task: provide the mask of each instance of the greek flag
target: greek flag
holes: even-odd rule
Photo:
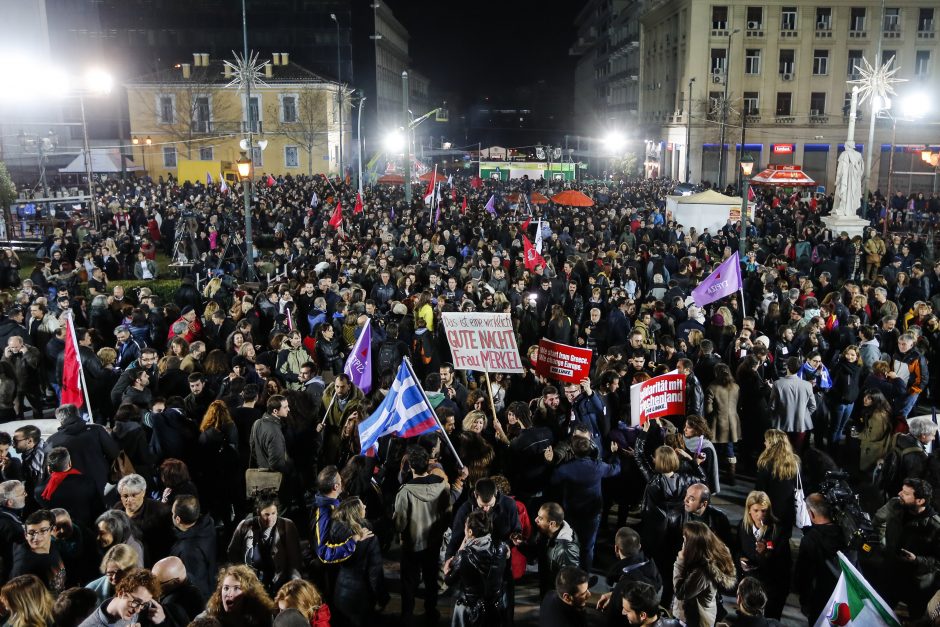
[[[404,438],[415,437],[439,428],[435,413],[428,403],[420,385],[407,363],[403,360],[391,389],[374,413],[358,425],[362,455],[374,455],[379,437],[391,434]]]

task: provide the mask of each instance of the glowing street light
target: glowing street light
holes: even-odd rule
[[[401,131],[397,130],[387,134],[384,140],[384,144],[386,151],[395,154],[402,152],[405,147],[405,139],[404,135]]]
[[[626,139],[624,135],[617,131],[611,131],[602,140],[607,150],[612,154],[616,154],[622,151],[626,144]]]

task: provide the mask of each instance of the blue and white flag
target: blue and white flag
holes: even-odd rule
[[[389,434],[394,434],[403,438],[415,437],[440,428],[433,409],[425,399],[423,391],[404,359],[392,386],[385,398],[373,414],[358,425],[362,455],[374,455],[378,439]]]
[[[310,202],[310,206],[314,208],[318,207],[319,203],[319,199],[317,193],[314,191],[311,198]]]

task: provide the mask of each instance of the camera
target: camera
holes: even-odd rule
[[[848,474],[844,472],[828,471],[819,487],[819,491],[831,508],[833,521],[841,527],[849,547],[853,549],[860,549],[866,552],[870,552],[872,547],[880,544],[880,537],[874,526],[868,513],[864,512],[859,505],[857,496],[847,482]]]

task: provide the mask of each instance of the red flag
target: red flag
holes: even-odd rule
[[[461,214],[465,214],[467,209],[467,198],[465,195],[463,198],[461,209]]]
[[[535,248],[525,235],[522,236],[524,247],[524,261],[526,269],[530,271],[534,271],[536,267],[540,265],[544,267],[546,263],[544,259],[535,249]]]
[[[435,165],[430,181],[424,196],[426,198],[434,193],[434,189],[436,184],[436,176],[437,166]]]
[[[361,195],[357,192],[356,196],[356,200],[354,208],[354,214],[358,214],[363,212],[363,205]]]
[[[528,217],[521,225],[521,230],[525,233],[531,222],[531,217]]]
[[[73,404],[80,409],[84,403],[84,398],[81,386],[81,369],[78,346],[71,314],[67,316],[64,359],[62,377],[61,404]]]
[[[456,203],[457,195],[457,191],[455,187],[451,187],[451,194],[452,202]]]
[[[329,221],[329,225],[337,228],[343,223],[343,218],[341,204],[337,203],[336,207]]]
[[[752,187],[748,186],[748,200],[752,202],[756,200],[756,196],[754,192]]]
[[[266,186],[270,188],[271,187],[272,187],[277,183],[271,174],[268,174],[266,181]]]
[[[471,187],[474,189],[478,189],[482,187],[482,179],[478,176],[474,176],[471,180]]]

